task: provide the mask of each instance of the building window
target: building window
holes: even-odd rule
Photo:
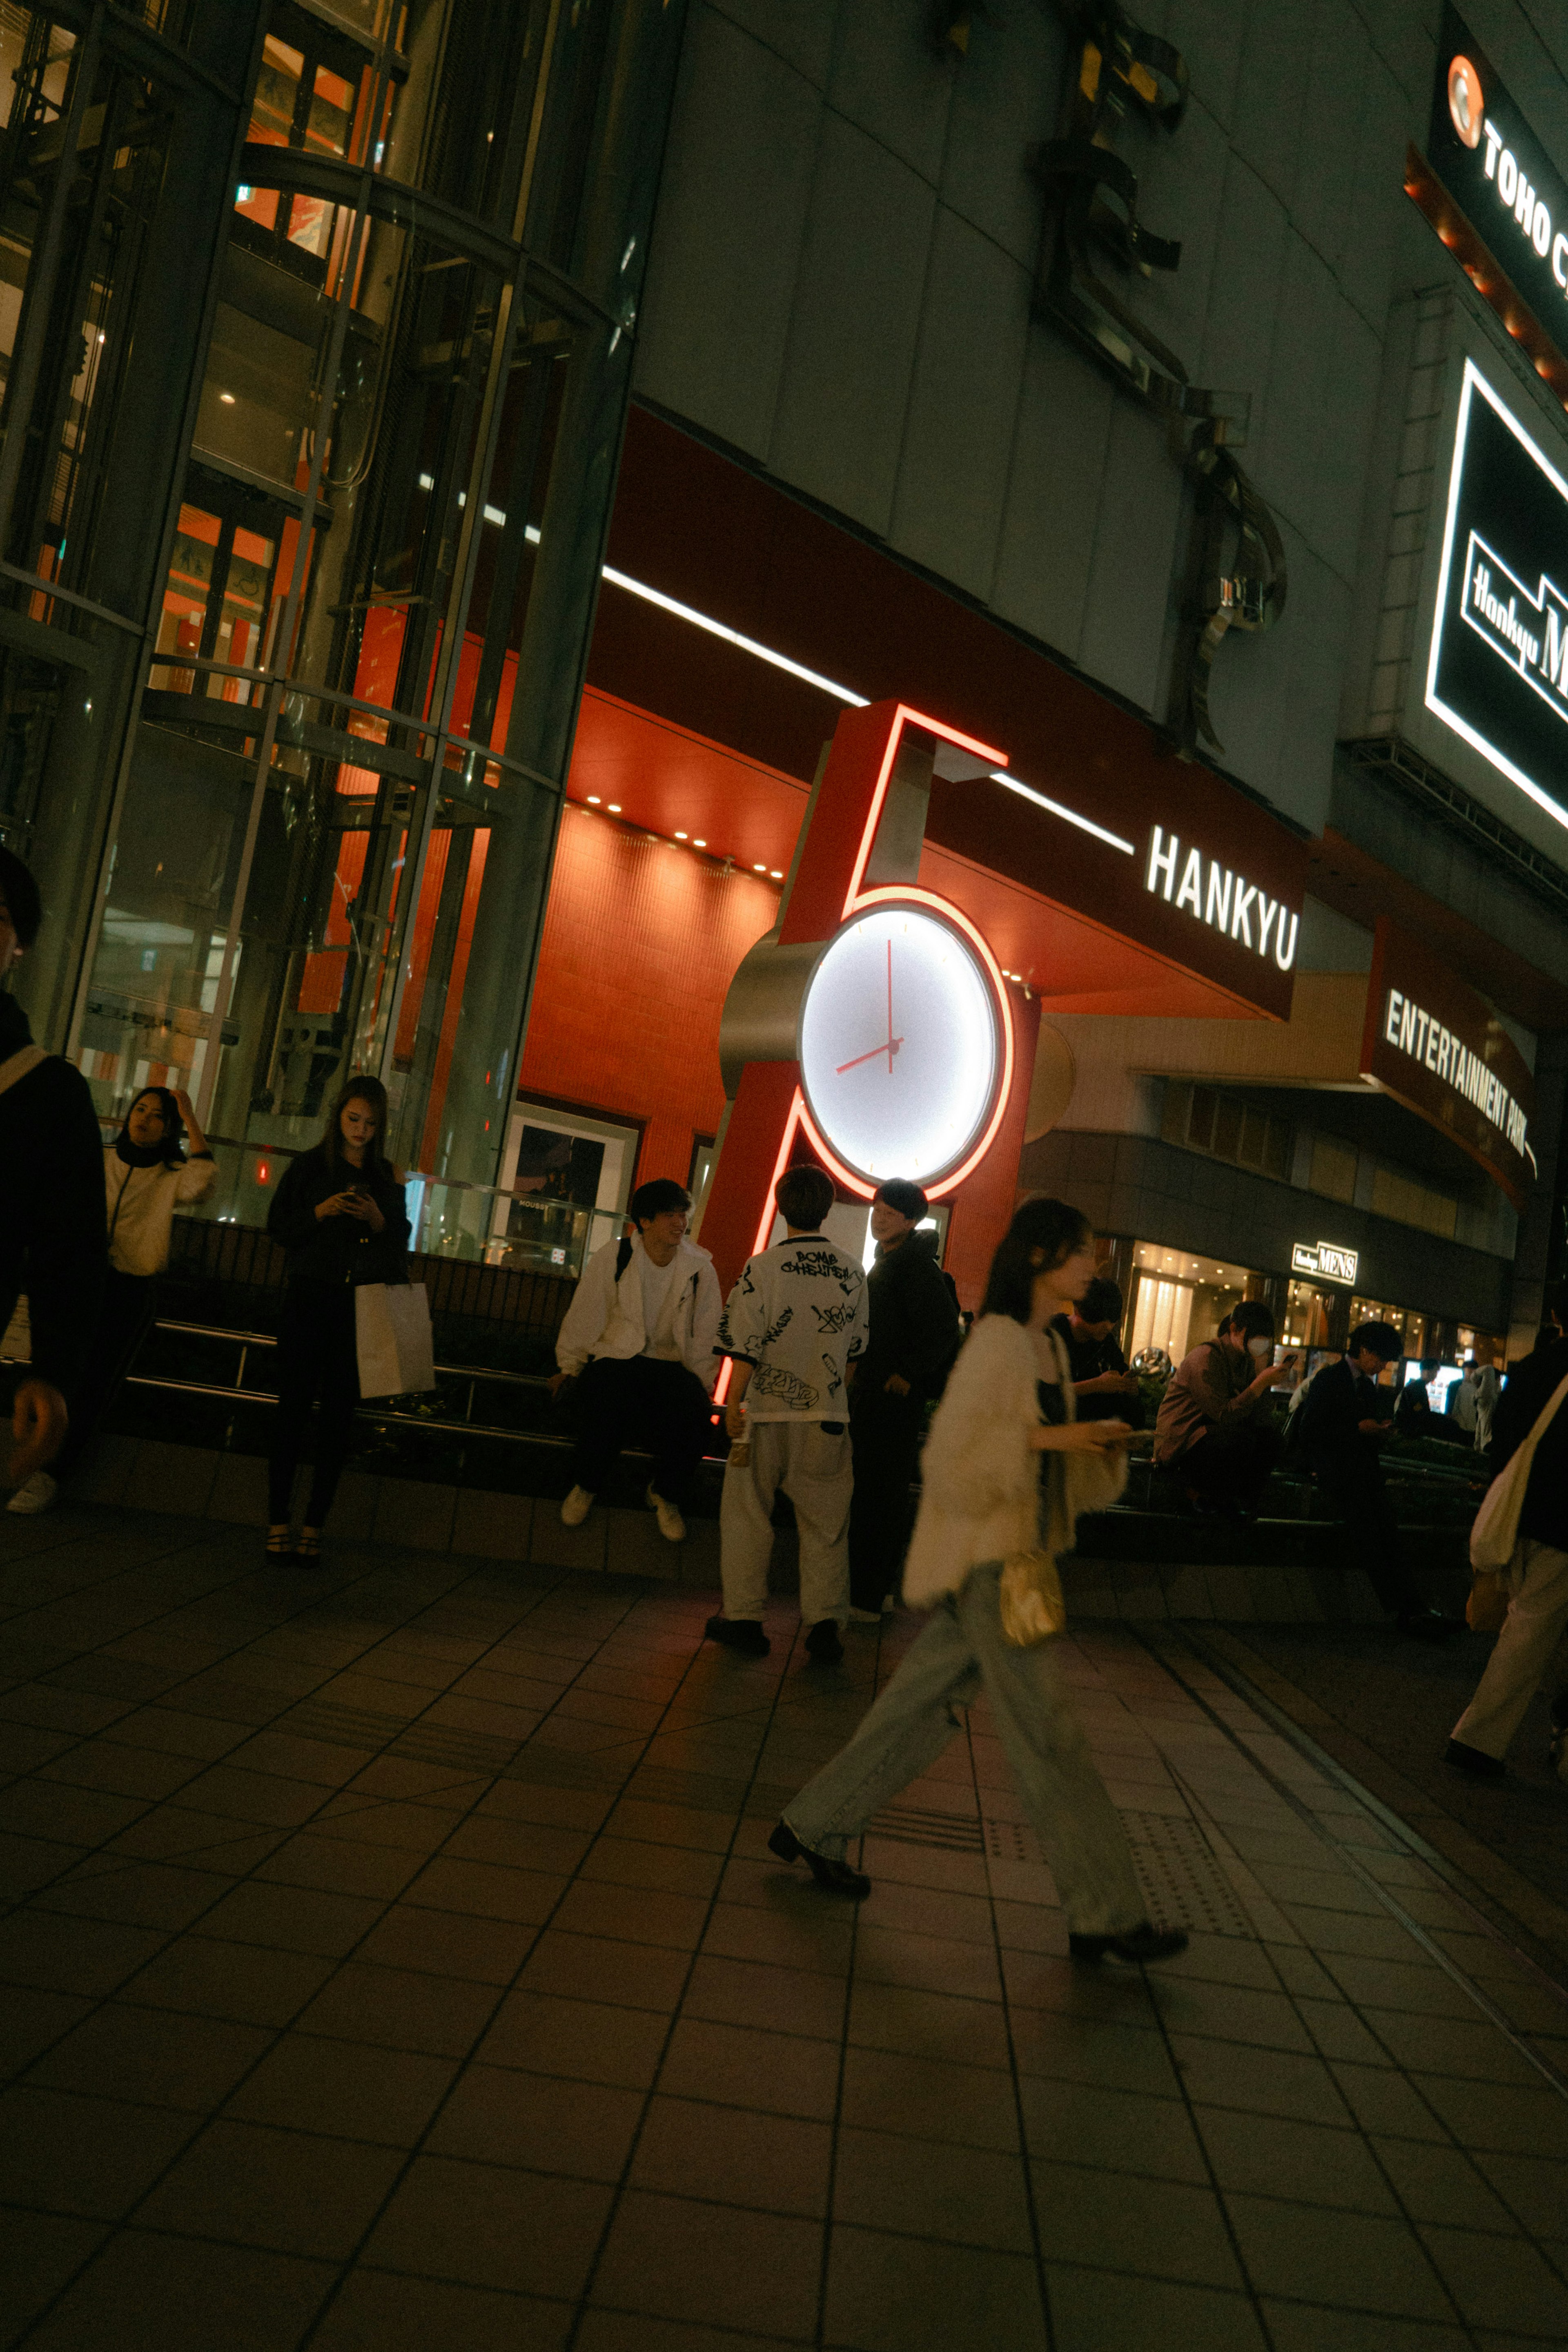
[[[1290,1181],[1293,1130],[1290,1124],[1243,1097],[1225,1093],[1209,1086],[1167,1082],[1161,1131],[1164,1139],[1280,1181]]]
[[[1390,1168],[1379,1168],[1375,1171],[1372,1204],[1375,1213],[1446,1238],[1454,1238],[1457,1227],[1458,1202],[1452,1197],[1434,1190],[1415,1178]]]
[[[1316,1135],[1312,1142],[1309,1189],[1340,1202],[1354,1202],[1359,1156],[1354,1147],[1331,1136]]]
[[[1199,1342],[1212,1338],[1257,1278],[1250,1270],[1139,1241],[1134,1247],[1134,1278],[1128,1353],[1134,1356],[1148,1348],[1159,1348],[1176,1362]]]

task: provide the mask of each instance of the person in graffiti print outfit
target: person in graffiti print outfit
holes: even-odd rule
[[[721,1570],[726,1609],[706,1624],[708,1637],[747,1655],[765,1656],[770,1645],[761,1624],[773,1539],[772,1507],[780,1487],[793,1503],[799,1534],[800,1602],[809,1654],[828,1663],[842,1655],[840,1630],[851,1610],[847,1534],[852,1484],[846,1370],[865,1347],[868,1325],[863,1270],[820,1232],[834,1197],[831,1181],[818,1169],[794,1168],[779,1180],[774,1197],[787,1228],[786,1240],[749,1259],[727,1302],[715,1350],[732,1361],[725,1417],[735,1450],[727,1468],[721,1507]]]

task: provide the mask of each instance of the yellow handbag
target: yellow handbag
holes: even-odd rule
[[[1004,1561],[999,1585],[1000,1619],[1004,1640],[1012,1646],[1030,1647],[1063,1633],[1066,1624],[1065,1601],[1056,1561],[1049,1552],[1038,1549],[1011,1555]]]

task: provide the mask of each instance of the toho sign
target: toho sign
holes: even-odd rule
[[[1293,1272],[1312,1279],[1321,1279],[1354,1287],[1357,1276],[1358,1255],[1356,1251],[1320,1241],[1313,1244],[1299,1243],[1292,1245],[1291,1263]]]
[[[1560,347],[1568,343],[1568,320],[1562,309],[1568,297],[1568,186],[1552,165],[1546,151],[1456,9],[1445,6],[1428,128],[1427,164],[1548,336]]]

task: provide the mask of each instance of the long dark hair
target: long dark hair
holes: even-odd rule
[[[129,1123],[131,1113],[139,1103],[149,1097],[157,1097],[163,1122],[163,1133],[159,1151],[165,1165],[183,1165],[185,1157],[183,1148],[185,1133],[183,1122],[173,1092],[164,1086],[148,1086],[138,1090],[128,1106],[121,1124],[120,1140],[129,1142]]]
[[[992,1260],[980,1315],[1005,1314],[1020,1324],[1028,1324],[1032,1309],[1034,1280],[1039,1274],[1060,1265],[1090,1240],[1092,1228],[1082,1212],[1060,1200],[1038,1196],[1020,1203]]]
[[[343,1150],[341,1115],[351,1101],[362,1100],[376,1113],[377,1129],[367,1148],[361,1169],[354,1172],[367,1177],[377,1176],[389,1184],[395,1181],[392,1167],[383,1150],[391,1110],[385,1087],[379,1079],[368,1075],[350,1078],[333,1103],[325,1131],[318,1147],[331,1171],[350,1167]]]

